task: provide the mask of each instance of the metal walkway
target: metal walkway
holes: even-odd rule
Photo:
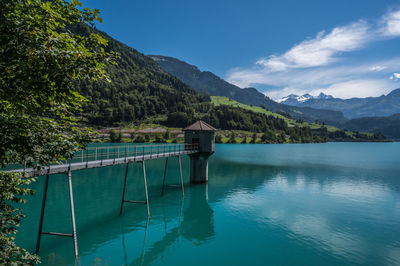
[[[25,172],[29,177],[53,174],[68,173],[69,171],[73,171],[94,168],[123,164],[131,162],[138,162],[153,159],[172,157],[191,154],[199,152],[198,149],[198,144],[158,144],[160,145],[122,146],[96,147],[90,147],[75,154],[72,159],[67,160],[60,164],[46,166],[39,169],[31,168],[21,168],[13,170],[9,170],[9,172]]]
[[[36,249],[37,254],[39,251],[42,234],[66,237],[71,237],[73,240],[75,257],[78,257],[78,250],[76,226],[73,194],[72,185],[72,171],[124,164],[126,165],[120,209],[120,215],[122,214],[124,203],[137,203],[146,204],[148,218],[150,218],[150,213],[145,164],[146,160],[162,158],[166,158],[163,179],[161,195],[163,195],[166,186],[177,187],[182,189],[182,197],[184,197],[184,189],[181,162],[181,155],[187,155],[199,152],[199,148],[198,144],[161,144],[159,145],[125,146],[95,147],[90,147],[75,154],[71,159],[67,160],[61,164],[45,166],[39,169],[31,168],[23,168],[7,171],[12,172],[24,172],[29,176],[46,176],[45,184],[43,196]],[[68,179],[72,232],[71,233],[49,232],[43,231],[43,222],[44,220],[49,178],[53,174],[65,174]],[[141,163],[143,172],[144,188],[145,200],[127,200],[125,195],[127,184],[129,166],[131,162],[137,162]],[[166,176],[168,160],[169,157],[178,157],[181,184],[177,185],[166,185]]]

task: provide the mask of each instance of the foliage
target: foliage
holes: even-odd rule
[[[202,103],[209,104],[210,98],[200,94],[176,78],[163,71],[152,59],[127,46],[103,33],[98,31],[101,36],[108,41],[108,49],[118,52],[120,56],[117,60],[117,65],[111,64],[107,64],[105,67],[112,83],[102,82],[93,82],[85,81],[78,84],[79,92],[86,97],[89,101],[85,103],[83,110],[80,114],[85,122],[94,125],[109,126],[132,122],[138,123],[161,114],[166,115],[174,113],[190,115],[201,108]],[[79,27],[74,30],[86,34],[87,29],[83,27]],[[186,126],[187,117],[180,121],[179,126]]]
[[[386,136],[390,138],[396,139],[400,139],[400,114],[397,114],[386,117],[368,117],[353,119],[348,121],[344,126],[349,130],[355,131],[372,132],[381,132]]]
[[[86,141],[87,132],[76,127],[76,121],[73,114],[79,111],[85,99],[75,91],[75,82],[81,80],[97,80],[106,78],[104,68],[106,60],[111,59],[110,54],[104,51],[103,47],[107,44],[106,40],[99,35],[94,33],[84,36],[73,34],[68,30],[66,26],[88,23],[93,24],[95,20],[100,20],[97,9],[80,11],[80,2],[59,0],[46,2],[38,0],[25,1],[11,0],[0,1],[2,13],[0,27],[1,36],[0,47],[0,128],[2,134],[0,141],[0,160],[1,164],[26,161],[28,165],[45,165],[52,161],[59,160],[69,155]]]
[[[165,140],[166,140],[170,139],[171,135],[169,130],[168,128],[164,134],[164,136],[163,136]]]
[[[257,140],[257,134],[255,133],[253,133],[251,142],[249,143],[255,144]]]
[[[21,178],[21,174],[15,173],[11,174],[0,171],[0,229],[1,227],[0,236],[0,265],[17,265],[22,263],[32,265],[40,262],[39,257],[31,254],[24,249],[17,246],[14,242],[16,233],[22,218],[25,216],[20,209],[16,209],[11,203],[26,203],[26,200],[21,196],[28,195],[32,195],[34,191],[25,187],[34,179]]]
[[[119,130],[118,134],[115,130],[111,130],[110,133],[110,142],[117,143],[121,142],[122,140],[122,134]]]
[[[107,45],[107,40],[97,34],[89,27],[89,34],[85,35],[73,34],[69,29],[77,25],[86,24],[93,26],[95,21],[100,21],[98,9],[81,8],[81,2],[74,0],[69,1],[61,0],[48,1],[34,0],[2,0],[0,4],[0,120],[0,167],[14,162],[37,168],[69,157],[88,140],[89,131],[78,127],[74,116],[80,109],[85,100],[75,89],[76,83],[85,80],[94,80],[106,79],[105,68],[106,61],[111,62],[113,56],[102,48]],[[21,203],[17,195],[32,194],[32,190],[26,190],[20,187],[30,182],[21,175],[1,172],[1,203],[2,240],[1,259],[9,264],[30,264],[38,259],[13,243],[17,226],[23,215],[8,202]]]
[[[232,143],[232,144],[236,143],[236,135],[234,131],[231,131],[229,141],[228,139],[228,143]]]
[[[143,143],[147,140],[143,137],[145,136],[139,135],[138,135],[134,141],[134,142],[139,143]]]

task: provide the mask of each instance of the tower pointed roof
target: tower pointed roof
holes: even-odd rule
[[[200,120],[183,129],[183,131],[215,131],[218,130],[203,121]]]

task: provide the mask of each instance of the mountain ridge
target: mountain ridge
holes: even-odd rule
[[[282,98],[280,102],[288,105],[300,107],[307,107],[340,111],[344,114],[345,117],[351,119],[365,117],[381,117],[390,116],[397,113],[400,113],[400,88],[392,91],[386,95],[382,95],[377,97],[371,97],[361,98],[357,97],[348,99],[334,98],[327,99],[315,98],[310,98],[303,101],[300,101],[292,95]]]
[[[209,71],[202,71],[195,66],[176,58],[158,55],[147,55],[157,62],[163,70],[176,77],[193,88],[201,92],[214,96],[223,96],[231,98],[241,103],[249,105],[261,106],[277,113],[284,113],[296,119],[302,119],[309,122],[320,121],[331,124],[336,125],[346,122],[346,120],[341,112],[328,110],[319,110],[308,107],[295,107],[278,103],[266,96],[255,88],[241,88],[226,81]]]

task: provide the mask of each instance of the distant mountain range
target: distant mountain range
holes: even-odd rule
[[[207,71],[200,71],[197,67],[175,58],[157,55],[149,55],[153,60],[157,61],[160,66],[163,70],[176,77],[193,88],[201,92],[214,96],[225,96],[244,104],[263,107],[278,113],[285,113],[296,119],[302,119],[306,121],[313,122],[317,120],[322,121],[328,124],[337,125],[346,122],[346,120],[341,112],[329,110],[320,110],[308,107],[300,107],[287,105],[275,102],[254,88],[239,88],[239,87],[229,83],[212,73]]]
[[[319,100],[333,99],[334,97],[330,95],[327,95],[321,92],[318,96],[313,96],[309,94],[308,93],[301,96],[295,95],[296,94],[291,94],[281,99],[277,100],[277,102],[286,104],[291,105],[295,105],[299,103],[305,102],[312,99],[321,99]]]
[[[318,96],[311,96],[309,93],[301,96],[294,95],[292,94],[279,100],[278,102],[297,107],[310,107],[312,108],[341,111],[345,117],[350,119],[364,117],[380,117],[389,116],[400,112],[400,89],[396,89],[387,95],[383,95],[379,97],[356,98],[346,99],[335,98],[329,95],[326,95],[322,93]]]

